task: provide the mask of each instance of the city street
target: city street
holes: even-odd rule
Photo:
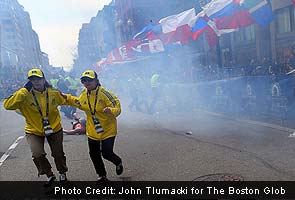
[[[0,0],[0,199],[76,198],[127,199],[295,199],[295,6],[295,0],[159,0],[140,1],[134,0],[68,1]],[[44,158],[43,145],[52,170]],[[104,157],[105,173],[100,156]],[[119,156],[113,154],[112,149],[115,134],[114,152]],[[41,137],[25,134],[25,128],[27,133],[33,133]],[[86,117],[85,112],[90,120],[85,124]],[[60,144],[63,138],[63,150]]]
[[[116,139],[115,150],[123,159],[125,170],[121,176],[116,176],[114,165],[106,161],[108,176],[110,180],[119,181],[169,181],[216,180],[221,177],[236,177],[241,180],[250,181],[295,181],[294,138],[288,137],[293,130],[256,122],[229,118],[219,114],[202,111],[197,109],[186,113],[159,113],[151,115],[128,111],[123,105],[122,114],[118,117],[119,133]],[[23,135],[24,119],[13,111],[5,111],[1,103],[0,113],[2,124],[0,130],[0,158],[8,151],[9,155],[0,166],[0,181],[44,181],[45,177],[38,177],[37,172],[31,158],[31,154],[25,138],[22,138],[12,150],[8,150],[17,138]],[[87,139],[85,135],[64,135],[64,150],[66,154],[69,169],[68,179],[72,181],[96,181],[96,175],[88,154]],[[63,117],[63,124],[66,129],[71,127],[70,121]],[[46,149],[55,173],[57,173],[47,145]]]

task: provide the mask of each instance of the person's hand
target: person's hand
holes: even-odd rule
[[[24,89],[25,88],[29,91],[31,91],[32,87],[32,83],[29,81],[24,85]]]
[[[111,112],[110,108],[108,107],[107,107],[103,109],[103,112],[107,114],[110,114]]]

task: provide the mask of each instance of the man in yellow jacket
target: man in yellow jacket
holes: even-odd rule
[[[17,91],[11,96],[4,100],[4,108],[8,110],[19,110],[25,118],[26,123],[25,128],[26,138],[31,149],[33,161],[36,166],[38,171],[38,175],[47,175],[48,179],[45,186],[49,186],[56,179],[51,169],[51,165],[46,157],[46,153],[44,149],[44,142],[46,137],[52,153],[57,169],[60,173],[58,181],[63,182],[67,181],[66,174],[68,170],[66,163],[66,158],[63,149],[63,134],[60,116],[58,109],[58,105],[63,105],[67,102],[62,94],[57,90],[52,88],[45,78],[44,73],[39,69],[32,69],[28,71],[28,78],[29,80],[25,86]]]
[[[103,87],[101,85],[98,79],[95,71],[91,70],[85,70],[80,79],[85,88],[82,92],[79,97],[75,97],[70,95],[67,96],[69,104],[77,107],[85,112],[87,116],[86,133],[88,137],[89,154],[94,165],[96,172],[98,176],[98,182],[104,182],[109,180],[106,177],[106,171],[104,163],[102,157],[112,162],[116,167],[116,171],[117,175],[123,174],[123,167],[121,158],[113,152],[113,148],[115,140],[115,136],[117,135],[117,122],[116,118],[121,112],[121,108],[119,99],[112,93]]]

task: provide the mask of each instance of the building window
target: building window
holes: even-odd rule
[[[247,27],[243,28],[242,28],[238,31],[234,33],[235,37],[235,40],[241,43],[247,42],[251,42],[255,41],[255,26],[253,25]]]
[[[291,32],[291,18],[290,7],[286,7],[288,8],[284,8],[278,11],[277,16],[276,27],[277,25],[277,33],[284,33]]]
[[[12,24],[12,21],[8,19],[5,19],[1,21],[3,22],[1,23],[6,24]]]
[[[11,28],[8,28],[4,30],[7,32],[11,32],[11,33],[15,32],[15,30]]]
[[[254,25],[252,25],[245,28],[245,40],[248,41],[254,41],[255,39],[255,29]]]
[[[243,36],[243,32],[240,28],[240,30],[236,32],[234,32],[235,41],[239,42],[240,43],[243,39],[242,40]]]

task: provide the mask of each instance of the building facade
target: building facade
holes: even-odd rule
[[[291,2],[286,0],[278,1],[272,0],[273,8],[276,15],[276,20],[271,26],[271,51],[273,59],[281,63],[286,63],[291,62],[294,68],[295,66],[295,62],[294,58],[295,52],[295,7],[289,3]]]
[[[78,55],[74,62],[74,71],[83,71],[83,69],[90,67],[102,58],[106,57],[109,52],[127,42],[132,40],[133,36],[143,28],[151,23],[157,23],[160,19],[183,11],[199,5],[196,0],[188,0],[184,2],[183,0],[161,0],[163,1],[152,0],[148,1],[144,0],[113,0],[110,4],[106,6],[93,17],[89,23],[83,24],[79,34],[78,49]]]
[[[13,70],[17,74],[21,74],[29,68],[34,67],[38,67],[42,66],[43,55],[41,51],[40,46],[39,39],[37,34],[32,28],[30,17],[28,12],[25,11],[23,6],[19,4],[17,0],[0,0],[0,12],[1,42],[1,68],[7,68],[8,71]]]
[[[295,52],[295,9],[290,0],[279,0],[281,1],[271,0],[274,15],[274,19],[268,26],[262,27],[256,24],[254,24],[248,27],[242,28],[235,32],[223,35],[220,38],[222,65],[225,67],[233,65],[231,64],[248,66],[253,59],[256,64],[262,64],[266,60],[270,63],[280,63],[281,65],[285,65],[291,62],[295,68],[295,62],[294,58]]]
[[[266,62],[283,64],[292,63],[295,67],[295,9],[290,0],[271,0],[273,11],[275,16],[273,22],[264,27],[254,24],[250,26],[242,28],[232,33],[222,35],[219,39],[219,46],[215,49],[210,49],[204,36],[200,37],[197,41],[191,41],[188,48],[184,48],[185,53],[190,56],[189,60],[198,60],[203,66],[217,64],[221,67],[247,66],[252,62],[259,64]],[[190,8],[195,7],[197,13],[201,11],[201,7],[211,0],[190,0],[183,2],[183,0],[161,0],[163,1],[152,0],[148,1],[144,0],[114,0],[96,15],[87,26],[83,25],[80,31],[79,39],[78,54],[79,60],[75,63],[87,63],[88,68],[97,61],[104,57],[115,48],[131,40],[135,34],[139,32],[142,28],[152,23],[156,23],[162,18],[179,13]]]
[[[80,73],[86,69],[92,68],[95,63],[99,60],[104,57],[112,50],[117,47],[117,44],[115,32],[115,28],[114,15],[112,3],[110,5],[106,5],[103,10],[99,11],[95,17],[92,17],[89,23],[84,23],[81,28],[79,32],[78,47],[78,53],[77,57],[74,61],[73,69],[76,73]]]

